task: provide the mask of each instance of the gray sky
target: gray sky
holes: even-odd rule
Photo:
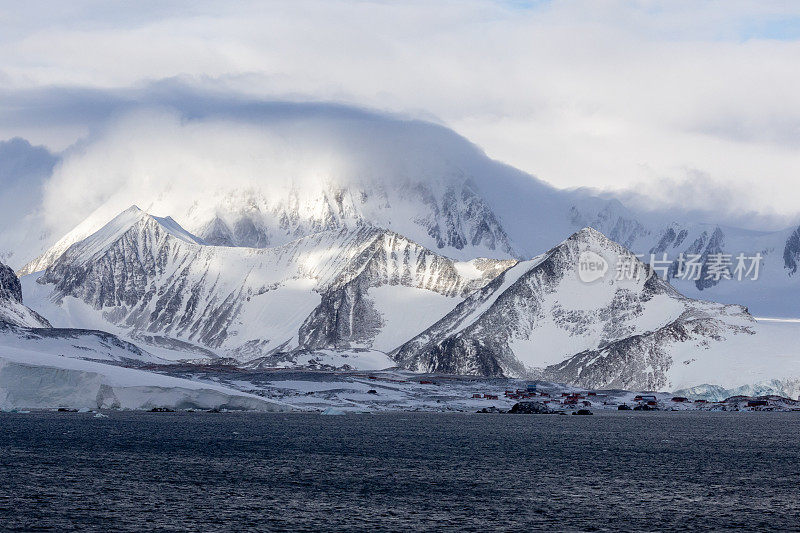
[[[586,186],[631,191],[684,207],[798,215],[800,188],[796,186],[800,158],[800,2],[687,1],[451,2],[290,1],[286,2],[76,2],[0,2],[0,140],[20,136],[56,151],[65,149],[123,110],[140,105],[167,105],[189,86],[219,101],[270,100],[339,102],[431,120],[448,126],[481,146],[488,154],[562,187]]]

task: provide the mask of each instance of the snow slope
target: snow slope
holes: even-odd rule
[[[151,364],[164,364],[168,362],[140,348],[134,344],[123,340],[107,332],[94,330],[57,328],[27,328],[0,322],[0,350],[16,349],[57,355],[61,357],[116,363],[128,366],[141,366]]]
[[[694,347],[690,344],[676,345],[670,355],[675,363],[667,373],[667,390],[685,389],[703,384],[713,384],[729,389],[775,381],[783,382],[783,390],[773,390],[769,392],[797,398],[800,393],[800,350],[797,346],[797,340],[800,336],[800,325],[796,323],[774,323],[758,321],[755,325],[747,325],[753,334],[729,335],[726,342],[711,343]]]

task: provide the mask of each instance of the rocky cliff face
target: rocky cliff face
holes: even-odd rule
[[[1,263],[0,264],[0,300],[10,301],[14,301],[18,303],[22,303],[22,292],[19,280],[11,268]]]
[[[49,327],[48,321],[24,305],[21,285],[19,280],[13,271],[7,266],[0,262],[0,323],[4,323],[18,326],[31,327]]]

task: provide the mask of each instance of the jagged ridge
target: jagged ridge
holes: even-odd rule
[[[638,336],[654,341],[653,330],[661,335],[676,334],[687,324],[686,317],[701,314],[715,324],[728,315],[743,316],[746,321],[751,320],[743,308],[707,304],[684,298],[624,248],[592,229],[584,229],[535,260],[518,264],[472,295],[436,324],[398,349],[393,355],[401,366],[420,371],[439,371],[486,375],[541,376],[547,367],[565,382],[579,381],[594,351],[615,345],[630,347]],[[639,280],[616,280],[614,271],[595,283],[582,283],[577,279],[576,268],[581,252],[590,251],[604,256],[612,266],[620,260],[630,261],[641,275]],[[617,359],[613,369],[637,373],[631,360]],[[643,361],[648,358],[641,354],[627,354]],[[577,353],[582,355],[569,363],[563,363]],[[648,380],[640,379],[636,386],[644,386]],[[710,327],[706,335],[714,337]],[[654,362],[651,356],[647,364]]]
[[[125,211],[96,233],[68,248],[43,274],[39,283],[54,285],[54,299],[77,298],[101,313],[105,320],[127,329],[138,339],[166,337],[230,352],[241,359],[291,351],[302,348],[337,348],[357,343],[364,346],[388,324],[380,316],[361,313],[362,305],[341,305],[332,302],[368,302],[368,290],[385,285],[419,289],[454,302],[512,264],[514,261],[477,260],[460,264],[437,254],[393,232],[369,226],[325,231],[273,248],[255,249],[210,246],[182,229],[173,220],[155,218],[134,207]]]

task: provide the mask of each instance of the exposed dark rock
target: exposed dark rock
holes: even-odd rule
[[[22,304],[22,291],[20,282],[13,270],[9,267],[1,263],[0,264],[0,300],[11,300]]]
[[[708,257],[718,254],[724,253],[724,244],[725,236],[721,228],[716,227],[709,239],[708,243],[702,254],[702,265],[700,278],[694,282],[696,286],[699,290],[704,290],[720,283],[725,278],[714,279],[714,276],[709,276],[709,268],[711,263]]]
[[[476,412],[476,413],[487,414],[505,414],[507,411],[498,408],[494,406],[488,406],[490,407],[485,407],[477,411]]]
[[[546,403],[535,401],[525,401],[514,404],[508,412],[510,414],[553,414],[557,412],[549,408]]]
[[[800,262],[800,227],[798,227],[790,236],[787,240],[784,250],[783,256],[785,269],[789,270],[789,274],[792,275],[796,273],[798,268],[798,262]]]

